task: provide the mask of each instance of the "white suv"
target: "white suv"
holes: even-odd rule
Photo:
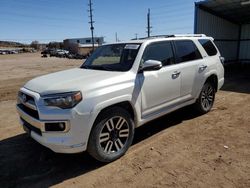
[[[98,47],[90,57],[85,61],[81,67],[54,73],[35,78],[24,85],[18,93],[17,110],[20,116],[20,122],[33,139],[54,151],[60,153],[72,153],[81,152],[86,150],[96,159],[105,162],[110,162],[122,156],[127,150],[132,142],[135,128],[166,114],[182,107],[193,104],[194,108],[203,113],[209,112],[213,105],[216,91],[221,88],[224,82],[224,75],[223,60],[211,37],[203,35],[171,35],[154,37],[126,42],[105,45]]]

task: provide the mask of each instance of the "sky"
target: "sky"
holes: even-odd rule
[[[28,44],[37,39],[40,43],[46,43],[52,41],[62,41],[67,38],[76,38],[91,37],[88,7],[89,0],[0,0],[0,40],[16,41]],[[103,36],[107,43],[116,41],[116,33],[120,41],[128,40],[137,37],[146,37],[147,15],[148,8],[151,13],[150,19],[152,28],[151,35],[175,34],[186,33],[193,33],[194,17],[194,3],[197,0],[92,0],[93,5],[94,35],[95,37]]]

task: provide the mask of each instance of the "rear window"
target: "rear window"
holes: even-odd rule
[[[198,40],[205,50],[209,56],[213,56],[217,54],[217,51],[213,43],[208,39],[200,39]]]
[[[195,60],[203,58],[202,57],[199,51],[196,46],[193,42],[194,41],[188,40],[177,40],[175,41],[176,53],[179,64],[181,62],[185,62]]]

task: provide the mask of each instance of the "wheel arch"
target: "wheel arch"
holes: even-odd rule
[[[98,155],[95,154],[97,153],[92,151],[94,151],[92,147],[93,139],[91,139],[91,135],[95,130],[95,126],[99,124],[97,123],[102,120],[102,115],[109,113],[111,112],[107,110],[113,109],[111,108],[116,108],[117,111],[118,109],[117,107],[121,108],[125,110],[130,114],[133,121],[135,122],[136,120],[136,115],[134,109],[132,105],[129,101],[121,101],[123,102],[116,103],[106,107],[100,110],[96,117],[89,133],[89,136],[87,140],[87,151],[95,158],[99,160],[101,159],[98,159]],[[135,125],[133,122],[131,125],[133,130],[131,131],[134,132]],[[130,146],[132,142],[134,133],[133,133],[131,139],[132,137],[131,143],[128,145]],[[107,162],[106,159],[102,161],[105,162]]]
[[[218,90],[218,76],[215,74],[211,74],[206,80],[204,84],[208,82],[212,83],[213,87],[214,86],[216,93]]]
[[[136,116],[137,118],[135,111],[135,110],[132,105],[129,101],[123,101],[121,102],[120,102],[107,106],[100,110],[94,122],[94,124],[97,122],[100,117],[102,113],[114,107],[119,107],[124,109],[130,114],[132,119],[134,122],[135,124],[136,122]]]

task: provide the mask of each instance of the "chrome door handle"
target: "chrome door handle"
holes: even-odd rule
[[[174,71],[172,74],[172,78],[175,79],[179,76],[181,72],[179,71]]]
[[[207,65],[201,65],[199,68],[200,73],[201,72],[204,71],[207,67]]]

